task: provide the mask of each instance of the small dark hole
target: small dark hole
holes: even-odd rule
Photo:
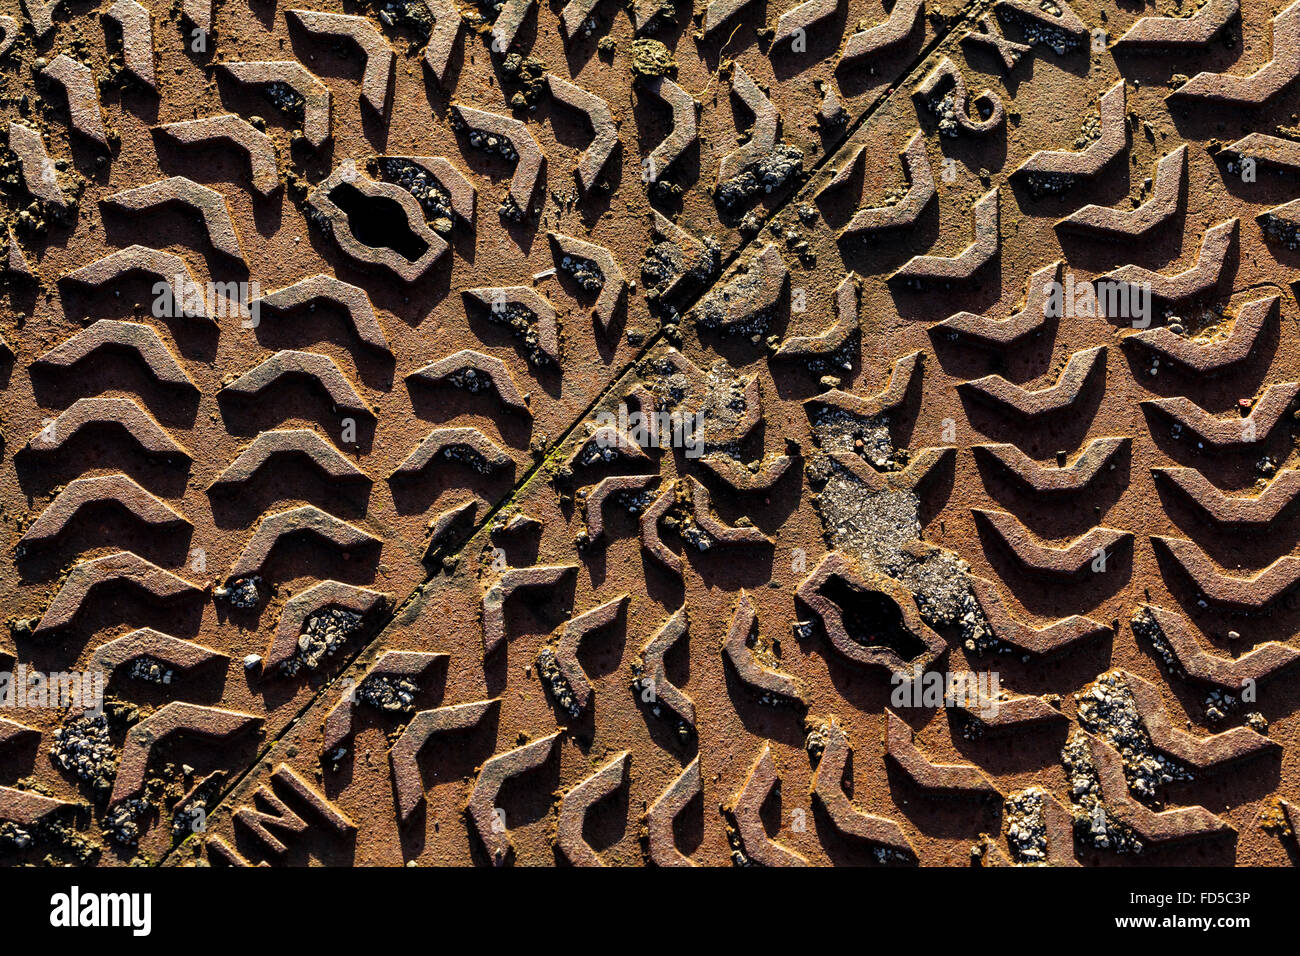
[[[877,592],[860,590],[838,577],[832,577],[819,589],[820,593],[840,607],[845,627],[851,639],[864,646],[887,647],[904,660],[912,660],[925,652],[926,648],[923,642],[908,631],[903,622],[901,610],[891,598]]]
[[[415,262],[427,251],[429,245],[409,228],[404,208],[394,200],[381,197],[368,197],[349,183],[339,183],[330,193],[330,198],[348,218],[349,227],[354,237],[363,244],[377,248],[390,248],[408,261]]]

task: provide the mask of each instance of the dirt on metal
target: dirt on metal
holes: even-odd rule
[[[464,2],[40,5],[0,6],[0,210],[4,307],[0,329],[0,864],[157,865],[1276,865],[1296,862],[1300,761],[1297,348],[1300,205],[1300,5],[1007,0],[790,2]]]

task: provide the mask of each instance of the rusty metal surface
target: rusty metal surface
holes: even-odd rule
[[[655,3],[188,3],[171,7],[120,0],[95,7],[11,3],[0,18],[5,307],[0,322],[0,673],[103,675],[104,716],[30,697],[0,708],[0,863],[283,865],[1277,865],[1300,855],[1290,820],[1300,791],[1296,497],[1300,227],[1300,5],[1218,2],[1150,7],[1023,0]],[[696,428],[647,443],[635,423],[653,413]],[[946,702],[931,677],[989,692]]]

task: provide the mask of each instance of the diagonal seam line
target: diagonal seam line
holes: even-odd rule
[[[945,30],[922,48],[897,81],[880,93],[850,126],[833,149],[823,151],[821,158],[810,168],[802,184],[771,210],[764,222],[764,228],[799,196],[818,171],[842,150],[852,137],[893,97],[899,94],[940,45],[952,38],[969,17],[992,4],[991,0],[971,0],[960,14],[954,16]],[[664,337],[662,327],[653,333],[643,347],[613,375],[595,397],[502,498],[488,509],[461,545],[448,553],[458,558],[503,509],[510,505],[538,472],[551,452],[563,446],[608,396]],[[360,657],[373,647],[433,581],[438,571],[426,567],[427,575],[376,629],[374,635],[345,660],[334,678],[326,683],[295,712],[276,737],[270,740],[220,794],[216,808],[222,808],[228,799],[259,766],[266,756],[320,699],[329,693]],[[717,278],[709,285],[697,291],[679,311],[682,316],[722,282],[728,270],[761,234],[761,229],[754,237],[744,239],[720,266]],[[177,853],[185,841],[168,851],[155,865],[162,866]]]

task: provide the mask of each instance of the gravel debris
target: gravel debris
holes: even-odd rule
[[[392,714],[407,714],[413,712],[416,698],[419,693],[419,686],[412,678],[381,675],[371,675],[364,679],[357,688],[355,694],[357,700],[385,713]]]
[[[170,685],[173,681],[175,675],[173,670],[162,663],[146,655],[134,660],[127,673],[130,678],[161,685]]]
[[[650,307],[661,315],[671,318],[678,314],[678,307],[662,299],[666,291],[679,277],[686,276],[678,288],[685,292],[703,288],[720,270],[720,245],[712,236],[702,238],[704,247],[691,262],[679,245],[667,240],[656,243],[645,254],[641,263],[641,276],[645,289],[645,298]]]
[[[536,331],[537,317],[531,310],[518,303],[506,303],[503,308],[491,308],[486,311],[489,319],[495,323],[511,329],[517,338],[523,341],[528,361],[535,366],[544,366],[552,363],[551,357],[541,349],[539,336]]]
[[[1181,677],[1185,675],[1174,654],[1160,625],[1148,608],[1142,607],[1131,619],[1131,626],[1136,636],[1149,642],[1157,655],[1171,675]]]
[[[644,38],[633,41],[631,45],[632,54],[631,71],[634,76],[659,77],[676,75],[678,66],[668,47],[658,40]]]
[[[583,291],[594,294],[599,292],[604,286],[605,278],[597,263],[589,259],[565,254],[561,259],[560,268],[567,274],[571,276]]]
[[[371,1],[371,6],[376,10],[376,14],[383,24],[388,27],[401,26],[409,28],[419,37],[422,46],[429,39],[434,22],[434,18],[423,0],[383,0],[376,2]]]
[[[470,129],[468,135],[468,139],[471,146],[483,152],[498,156],[510,162],[518,161],[518,154],[512,142],[506,137],[481,131],[476,129]]]
[[[1259,223],[1266,237],[1274,242],[1284,246],[1289,250],[1300,248],[1300,223],[1269,213],[1265,213],[1259,217]]]
[[[378,161],[377,168],[382,178],[409,191],[420,205],[426,220],[436,232],[445,236],[451,232],[454,216],[450,195],[426,169],[411,161],[398,158],[382,158]]]
[[[116,748],[110,738],[107,714],[93,716],[75,713],[66,718],[61,727],[54,732],[54,743],[49,755],[60,769],[70,772],[79,780],[88,785],[96,796],[105,796],[110,792],[116,775],[118,757]]]
[[[770,194],[779,190],[785,185],[801,176],[803,169],[803,151],[797,147],[784,143],[777,143],[759,159],[729,179],[719,184],[714,194],[719,206],[725,212],[735,212],[760,195]]]
[[[684,743],[689,740],[693,732],[691,726],[671,710],[663,706],[654,698],[647,702],[648,708],[654,716],[670,723],[680,741]],[[653,692],[653,684],[649,677],[644,675],[644,662],[638,658],[631,666],[633,678],[629,685],[638,699],[644,700],[648,693]]]
[[[539,58],[532,56],[525,57],[517,53],[509,53],[502,62],[502,72],[522,88],[510,97],[511,107],[535,109],[547,88],[545,77],[547,72],[547,64]]]
[[[897,464],[893,440],[889,430],[890,420],[887,415],[864,418],[839,409],[821,406],[810,421],[817,445],[827,452],[848,452],[864,458],[878,469],[885,470],[894,468]]]
[[[473,368],[462,368],[445,379],[454,386],[473,394],[493,388],[493,382],[489,376],[483,375]]]
[[[141,798],[131,798],[120,802],[111,807],[103,819],[102,828],[106,837],[125,847],[131,847],[137,845],[140,835],[140,821],[148,808],[148,804]]]
[[[24,850],[31,846],[34,840],[33,834],[27,829],[9,821],[2,821],[0,825],[0,849]]]
[[[738,322],[723,326],[727,316],[725,304],[735,299],[745,300],[762,287],[763,278],[754,268],[746,272],[735,275],[720,288],[715,288],[699,305],[695,313],[699,327],[710,329],[721,329],[725,336],[761,337],[766,335],[773,316],[776,310],[774,306],[759,310],[743,322]]]
[[[1063,56],[1080,48],[1080,43],[1073,35],[1020,12],[1011,7],[999,6],[995,9],[1003,19],[1018,25],[1023,33],[1025,43],[1035,47],[1041,44],[1050,49],[1058,56]],[[1063,9],[1053,0],[1041,0],[1039,6],[1045,13],[1058,18],[1063,16]]]
[[[1205,720],[1212,725],[1220,723],[1230,715],[1236,713],[1239,709],[1240,703],[1237,697],[1218,688],[1213,688],[1203,702]]]
[[[560,670],[553,647],[548,646],[542,648],[537,657],[538,674],[546,690],[556,706],[572,719],[578,719],[581,715],[581,710],[570,686]]]
[[[1075,695],[1079,723],[1084,729],[1106,741],[1119,752],[1130,789],[1140,799],[1156,803],[1160,786],[1167,783],[1194,779],[1191,771],[1172,759],[1156,751],[1138,712],[1132,692],[1123,676],[1118,671],[1110,671],[1097,678],[1092,685]]]
[[[226,585],[214,589],[213,594],[214,598],[226,600],[232,607],[240,609],[248,609],[255,608],[261,601],[259,586],[262,580],[259,576],[253,575],[230,582]]]
[[[307,618],[303,631],[298,639],[296,652],[281,666],[285,676],[293,676],[303,669],[315,671],[324,660],[336,653],[359,628],[362,620],[362,614],[339,608],[324,608]]]
[[[1014,861],[1023,864],[1046,865],[1048,847],[1046,821],[1047,802],[1051,797],[1046,790],[1036,786],[1011,794],[1004,803],[1008,823],[1007,840]]]
[[[1103,803],[1100,781],[1083,732],[1076,729],[1061,752],[1062,759],[1068,778],[1076,838],[1089,845],[1123,854],[1143,852],[1143,844],[1134,832],[1112,816]]]
[[[267,96],[277,108],[286,114],[301,121],[305,114],[305,99],[289,85],[281,81],[273,81],[264,87]]]

